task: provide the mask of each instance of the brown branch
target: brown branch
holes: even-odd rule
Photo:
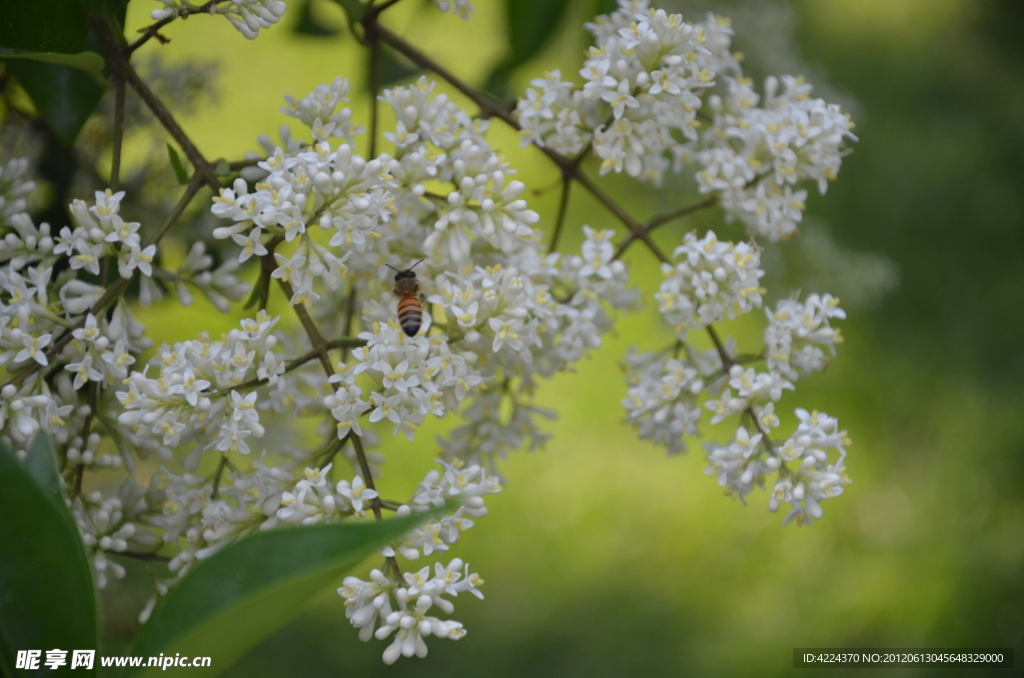
[[[687,205],[672,212],[651,218],[647,223],[647,230],[650,231],[659,226],[668,222],[688,215],[704,209],[712,207],[718,203],[718,195],[713,195],[701,201]]]
[[[718,196],[712,196],[695,203],[690,204],[672,212],[654,217],[649,220],[643,229],[646,234],[650,234],[653,230],[659,226],[674,220],[713,206],[718,203]],[[640,238],[634,233],[630,233],[620,245],[614,254],[613,259],[619,259],[634,242]]]

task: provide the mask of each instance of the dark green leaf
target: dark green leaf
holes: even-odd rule
[[[300,34],[318,37],[330,37],[338,34],[340,32],[335,27],[327,25],[321,21],[314,10],[314,0],[304,0],[298,10],[298,19],[293,28],[293,31]]]
[[[596,16],[609,14],[615,11],[618,7],[617,0],[595,0],[595,5],[593,13]]]
[[[261,267],[259,276],[256,285],[254,285],[249,297],[245,303],[244,308],[247,310],[255,307],[258,302],[261,298],[264,290],[269,283],[269,276],[264,272],[267,270]]]
[[[428,519],[431,514],[426,513],[377,523],[348,523],[287,528],[251,535],[225,548],[200,564],[170,591],[143,628],[132,650],[134,656],[174,655],[209,656],[213,659],[210,675],[226,669],[249,649],[295,616],[307,602],[326,587],[338,583],[342,574],[377,549]],[[158,669],[129,670],[125,675],[161,675]]]
[[[343,8],[351,30],[355,31],[355,25],[362,19],[365,8],[359,0],[334,0]]]
[[[68,54],[49,52],[25,52],[9,48],[0,48],[0,57],[7,59],[29,59],[51,63],[60,64],[80,69],[90,74],[95,78],[101,78],[105,63],[102,57],[94,52],[88,51],[72,54]]]
[[[506,4],[506,11],[513,64],[518,65],[524,63],[536,54],[556,31],[568,5],[568,0],[509,0]]]
[[[182,162],[178,153],[169,142],[167,145],[168,154],[171,166],[180,184],[188,184],[189,180],[188,174]]]
[[[10,59],[6,61],[7,67],[32,99],[40,115],[63,145],[70,147],[81,129],[98,104],[104,91],[94,78],[82,70],[58,64],[22,59]]]
[[[419,75],[423,70],[415,65],[405,57],[394,50],[389,46],[383,43],[379,43],[379,82],[382,88]]]
[[[21,0],[3,4],[3,19],[0,23],[0,47],[32,52],[52,52],[72,54],[88,50],[87,7],[78,0]]]
[[[20,649],[66,649],[69,669],[72,649],[95,649],[97,645],[96,605],[90,568],[76,525],[62,500],[55,502],[49,491],[58,482],[55,463],[46,471],[53,454],[44,435],[39,435],[29,454],[33,460],[27,467],[0,442],[0,542],[3,552],[0,562],[0,650],[5,656],[0,659],[0,668],[15,666],[15,657],[9,655]],[[94,675],[94,671],[81,670],[83,676]],[[51,674],[50,670],[41,667],[40,674]]]
[[[507,34],[512,53],[491,74],[486,89],[502,98],[507,94],[507,80],[513,71],[536,55],[555,33],[568,6],[568,0],[506,0]]]
[[[64,507],[64,501],[60,483],[57,460],[47,436],[40,434],[35,439],[22,463],[25,470],[32,478],[38,487],[43,490],[50,498]]]

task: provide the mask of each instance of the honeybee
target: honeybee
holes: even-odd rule
[[[424,297],[420,292],[416,276],[412,269],[424,260],[421,259],[407,269],[401,271],[389,265],[388,267],[396,271],[394,293],[399,298],[398,307],[398,319],[403,332],[411,338],[417,334],[422,324],[423,309],[422,304]]]

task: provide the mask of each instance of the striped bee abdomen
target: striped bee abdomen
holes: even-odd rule
[[[401,298],[398,304],[398,317],[400,325],[406,335],[412,337],[417,334],[422,324],[422,303],[420,299],[416,297]]]

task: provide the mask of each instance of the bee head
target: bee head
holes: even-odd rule
[[[414,279],[417,275],[411,270],[414,268],[424,260],[421,259],[407,269],[399,271],[388,264],[384,264],[396,272],[394,279],[396,282],[404,279]]]

